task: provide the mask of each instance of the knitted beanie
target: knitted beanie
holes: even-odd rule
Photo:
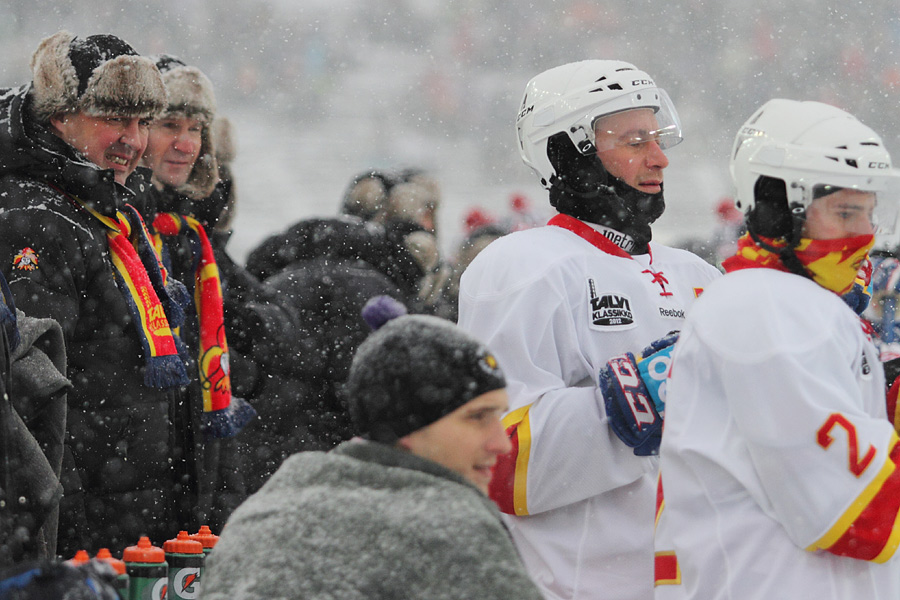
[[[152,58],[160,72],[168,95],[168,103],[164,111],[156,118],[197,118],[201,123],[201,149],[188,180],[178,191],[192,199],[198,200],[209,196],[218,180],[215,141],[212,126],[216,111],[216,102],[211,81],[198,68],[186,65],[183,61],[173,56],[164,54]]]
[[[128,117],[152,118],[166,106],[166,91],[159,71],[150,59],[141,56],[127,43],[112,35],[100,34],[81,39],[66,31],[60,31],[42,41],[31,58],[33,114],[39,122],[47,123],[52,116],[60,112],[83,112],[95,116],[114,115]]]
[[[352,418],[360,433],[371,440],[389,444],[440,419],[476,397],[506,386],[505,378],[494,357],[485,346],[449,321],[437,317],[421,315],[404,315],[390,320],[370,335],[360,346],[355,354],[345,388]]]

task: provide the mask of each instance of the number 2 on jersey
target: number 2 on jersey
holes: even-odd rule
[[[856,427],[846,417],[838,413],[833,413],[819,429],[817,433],[818,444],[826,450],[834,440],[831,433],[836,426],[844,429],[847,435],[848,451],[848,468],[857,478],[861,476],[871,463],[875,456],[877,450],[871,444],[862,460],[859,459],[859,452]]]

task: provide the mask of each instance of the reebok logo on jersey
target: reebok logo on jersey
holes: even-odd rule
[[[658,307],[660,316],[666,318],[683,319],[685,318],[685,314],[684,310],[678,309],[669,309],[661,307]]]
[[[602,295],[597,293],[595,281],[590,277],[588,281],[589,291],[591,325],[595,328],[602,328],[628,326],[635,324],[630,300],[627,296],[620,294],[607,293]]]

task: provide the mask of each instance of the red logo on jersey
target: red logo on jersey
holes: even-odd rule
[[[667,279],[662,272],[656,272],[649,269],[647,269],[641,272],[652,276],[652,283],[659,285],[661,289],[660,296],[671,296],[674,294],[668,291],[665,286],[669,284]]]

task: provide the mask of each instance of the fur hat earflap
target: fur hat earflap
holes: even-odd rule
[[[164,54],[152,58],[161,73],[168,95],[168,106],[158,118],[189,118],[199,120],[202,124],[200,152],[188,180],[178,191],[191,198],[197,200],[208,197],[213,190],[218,179],[215,136],[211,126],[215,117],[216,102],[212,83],[200,69],[188,65],[176,57]]]
[[[228,166],[234,161],[236,154],[236,147],[233,134],[231,121],[227,117],[219,116],[215,118],[212,126],[216,142],[215,152],[218,163],[222,166]]]
[[[167,101],[166,90],[158,69],[150,59],[140,56],[130,45],[113,35],[100,34],[81,39],[66,31],[60,31],[42,41],[31,58],[33,109],[35,118],[44,123],[59,112],[83,112],[96,116],[114,115],[128,117],[151,118],[165,108]]]

